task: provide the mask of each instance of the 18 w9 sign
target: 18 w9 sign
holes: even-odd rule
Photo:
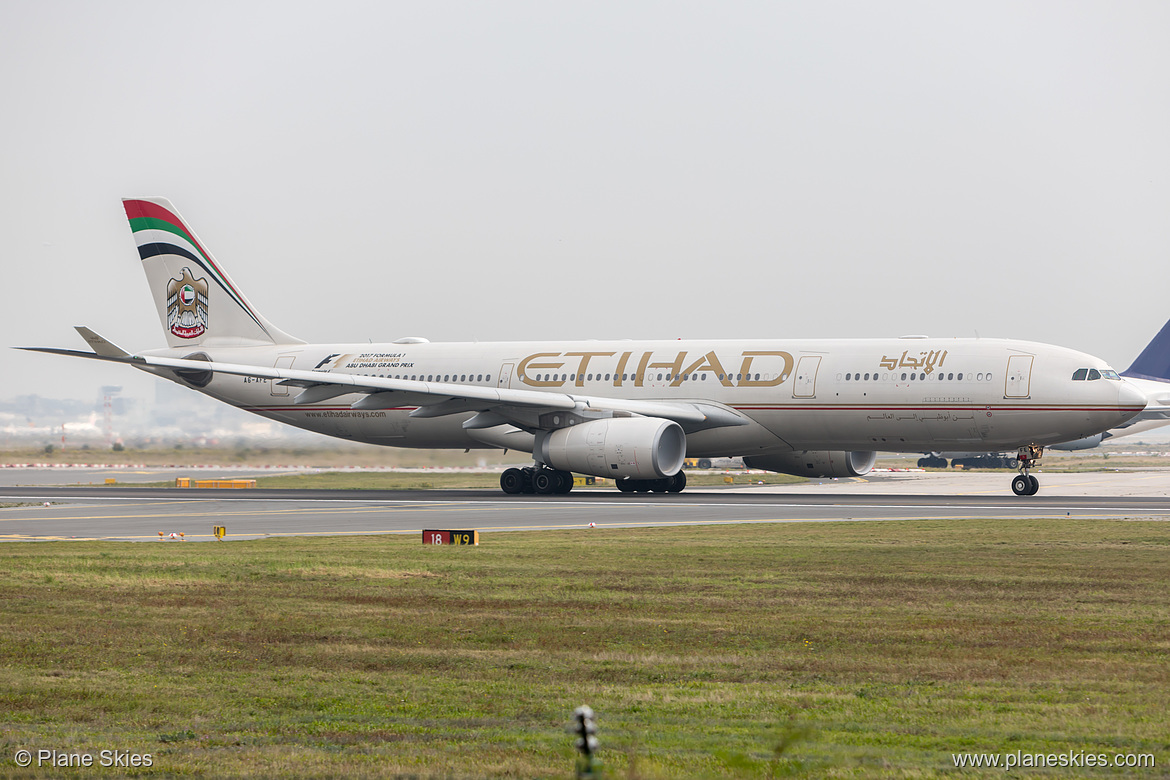
[[[429,529],[422,532],[422,538],[423,544],[430,545],[479,545],[478,530],[439,530]]]

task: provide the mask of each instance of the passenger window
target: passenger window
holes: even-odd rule
[[[845,381],[850,381],[851,377],[851,375],[850,373],[846,373],[845,376]]]
[[[1100,373],[1097,369],[1089,369],[1087,378],[1089,381],[1098,380],[1102,377]]]
[[[904,382],[907,378],[907,374],[906,373],[902,373],[901,376],[901,378]]]

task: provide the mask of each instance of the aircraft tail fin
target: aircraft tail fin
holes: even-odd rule
[[[1129,368],[1121,374],[1126,377],[1166,382],[1170,382],[1170,321],[1168,321],[1148,345],[1144,349]]]
[[[275,327],[256,311],[165,198],[124,198],[123,203],[156,306],[170,347],[205,346],[243,346],[304,343]]]

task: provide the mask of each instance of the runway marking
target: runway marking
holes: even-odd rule
[[[224,508],[186,514],[191,517],[217,517],[301,514],[315,512],[328,512],[332,514],[416,511],[541,511],[550,512],[585,509],[664,510],[701,508],[743,511],[770,509],[803,509],[840,510],[856,509],[859,504],[842,502],[820,503],[795,502],[741,503],[699,503],[687,502],[653,503],[557,501],[544,503],[496,501],[435,501],[400,499],[381,504],[368,500],[336,499],[271,499],[271,503],[320,504],[337,504],[331,507],[309,506],[252,510]],[[1021,502],[1019,509],[1038,512],[1079,511],[1130,513],[1137,511],[1164,513],[1166,509],[1159,507],[1101,505],[1085,506],[1034,506]],[[866,509],[922,511],[934,510],[959,511],[981,511],[988,508],[974,504],[958,504],[946,501],[916,504],[865,504]],[[187,505],[215,503],[216,499],[179,499],[146,502],[140,506]],[[175,513],[99,515],[106,519],[172,517]],[[45,506],[8,507],[7,512],[26,514],[28,510],[45,511]],[[52,515],[51,520],[86,520],[95,518],[91,515],[69,516]],[[67,504],[53,504],[59,508],[80,509],[97,508],[101,505],[78,506]],[[30,519],[26,517],[0,517],[0,522]],[[233,501],[255,501],[255,499],[237,499]]]
[[[53,521],[76,520],[109,520],[132,519],[171,518],[181,516],[187,518],[215,518],[293,515],[309,513],[320,514],[361,514],[430,511],[452,511],[450,507],[437,505],[424,507],[339,507],[324,509],[316,507],[299,507],[275,510],[241,511],[212,511],[195,513],[187,512],[108,515],[102,514],[67,516],[52,516]],[[24,517],[0,518],[0,522],[23,521],[30,518]],[[481,511],[502,511],[503,507],[483,507]]]
[[[482,532],[545,531],[578,529],[584,532],[600,529],[618,530],[625,528],[667,527],[717,525],[815,523],[838,522],[911,522],[925,519],[936,520],[991,520],[1012,521],[1029,518],[1018,514],[981,516],[977,518],[964,514],[927,518],[913,517],[863,518],[780,518],[725,520],[642,521],[603,523],[592,529],[585,523],[539,525],[535,526],[492,526],[476,529]],[[270,538],[283,538],[307,536],[355,536],[420,534],[423,529],[381,529],[243,533],[228,541],[252,541]],[[176,541],[154,535],[96,536],[41,536],[10,534],[0,535],[0,539],[27,541]],[[211,534],[186,534],[186,541],[215,539]],[[1088,516],[1077,519],[1094,519]]]

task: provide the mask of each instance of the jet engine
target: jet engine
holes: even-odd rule
[[[1100,433],[1087,437],[1055,445],[1051,445],[1051,449],[1066,451],[1072,451],[1096,448],[1101,445],[1102,441],[1106,438],[1106,434]]]
[[[209,385],[213,378],[213,372],[209,370],[187,369],[173,369],[173,372],[184,381],[196,388],[203,388]],[[186,360],[211,362],[211,358],[204,352],[199,352],[182,356]]]
[[[865,475],[872,469],[876,461],[876,452],[868,451],[803,451],[761,456],[748,456],[743,459],[748,467],[812,478],[837,477],[853,477]]]
[[[538,446],[538,454],[543,463],[556,469],[613,478],[656,479],[673,476],[681,470],[685,456],[686,446],[685,434],[678,423],[660,418],[646,417],[628,417],[596,420],[553,431],[541,437]]]

